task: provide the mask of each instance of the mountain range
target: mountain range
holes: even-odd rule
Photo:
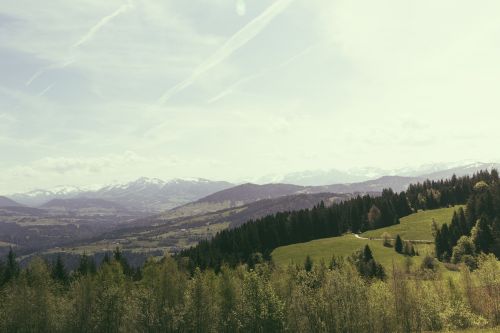
[[[38,189],[25,193],[19,193],[8,196],[12,199],[26,205],[39,207],[55,199],[75,199],[79,198],[96,199],[101,199],[113,202],[122,206],[131,211],[154,212],[158,212],[170,209],[199,199],[208,195],[235,186],[229,182],[217,181],[212,181],[200,178],[194,179],[177,179],[166,181],[154,178],[147,178],[143,177],[131,182],[123,184],[109,185],[93,190],[70,186],[66,187],[62,186],[49,190]]]
[[[360,168],[354,168],[347,170],[332,169],[324,170],[310,170],[285,174],[286,175],[269,175],[255,179],[254,182],[262,184],[265,183],[282,183],[306,186],[321,186],[333,184],[340,184],[357,183],[380,178],[386,176],[396,176],[422,178],[440,179],[440,173],[445,177],[451,176],[454,173],[458,176],[474,173],[482,169],[500,168],[500,163],[488,163],[465,161],[450,163],[439,163],[427,164],[419,166],[411,166],[403,168],[388,169],[364,167]]]
[[[367,193],[380,192],[385,188],[391,188],[396,191],[404,191],[409,184],[429,179],[433,180],[450,177],[454,174],[460,176],[487,169],[500,168],[500,164],[492,163],[471,163],[463,166],[435,164],[414,168],[399,169],[380,176],[385,171],[378,169],[361,168],[346,172],[336,170],[324,171],[310,171],[285,175],[282,179],[287,181],[280,183],[261,184],[247,183],[237,185],[223,181],[213,181],[201,178],[164,180],[144,177],[128,183],[110,185],[98,188],[66,186],[61,186],[48,190],[39,189],[25,193],[19,193],[0,198],[0,205],[13,205],[17,202],[27,206],[45,208],[43,205],[55,199],[100,199],[110,203],[114,203],[127,210],[145,213],[159,213],[175,208],[182,216],[187,212],[205,213],[217,209],[225,209],[265,199],[271,199],[283,196],[305,193]],[[81,209],[86,209],[89,202],[80,201]],[[74,202],[65,202],[65,206],[75,204]],[[96,205],[100,209],[104,205]],[[400,172],[396,176],[393,172]]]

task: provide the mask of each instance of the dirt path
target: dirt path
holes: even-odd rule
[[[385,239],[379,238],[369,238],[363,237],[358,234],[353,233],[354,237],[361,240],[369,240],[382,241]],[[430,240],[405,240],[413,243],[417,243],[430,244],[434,243],[434,241]],[[391,239],[389,240],[393,240],[395,239]]]

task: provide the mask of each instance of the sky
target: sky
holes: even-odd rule
[[[146,176],[162,178],[193,177],[235,181],[304,170],[368,167],[393,168],[466,159],[488,162],[499,161],[500,79],[500,2],[463,0],[390,0],[370,1],[348,0],[121,0],[46,0],[2,0],[0,6],[0,192],[5,193],[62,185],[104,184]]]

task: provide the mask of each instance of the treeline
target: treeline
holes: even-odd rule
[[[498,258],[500,258],[500,186],[497,173],[492,173],[493,177],[489,178],[485,177],[474,185],[470,196],[467,202],[465,212],[461,207],[454,215],[450,224],[445,224],[435,233],[435,248],[436,256],[441,260],[456,263],[465,262],[472,270],[477,264],[477,256],[481,253],[493,253]]]
[[[79,269],[69,273],[57,262],[51,265],[38,258],[34,259],[26,269],[12,268],[8,279],[0,288],[0,332],[108,332],[268,332],[371,332],[375,333],[436,331],[493,326],[500,324],[499,288],[500,280],[499,268],[494,256],[480,255],[477,269],[471,273],[464,265],[460,279],[445,281],[433,269],[432,258],[422,267],[393,268],[384,280],[377,279],[384,275],[368,247],[346,260],[334,257],[329,264],[306,262],[303,267],[291,265],[285,268],[274,267],[269,263],[257,263],[252,270],[247,266],[221,267],[220,272],[196,269],[193,275],[183,262],[166,257],[158,261],[150,259],[142,269],[140,276],[126,273],[124,262],[114,256],[97,268],[83,256]]]
[[[426,210],[465,204],[473,192],[475,184],[481,181],[488,183],[498,182],[499,178],[497,170],[492,170],[491,172],[485,171],[481,171],[471,176],[464,176],[459,178],[454,175],[450,179],[435,181],[426,181],[422,183],[414,184],[410,185],[406,193],[407,198],[411,207],[415,210]]]
[[[240,263],[247,263],[251,266],[262,257],[268,260],[273,249],[285,245],[309,241],[315,239],[342,235],[349,231],[356,232],[388,226],[399,223],[399,218],[412,213],[404,193],[397,194],[390,190],[385,190],[380,197],[361,196],[326,207],[323,202],[314,208],[290,212],[277,213],[254,221],[250,221],[237,228],[222,231],[210,240],[202,240],[197,246],[181,252],[179,257],[188,257],[192,270],[196,267],[203,269],[210,267],[219,270],[224,263],[233,267]]]

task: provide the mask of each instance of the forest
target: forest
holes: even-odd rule
[[[211,269],[204,270],[196,269],[192,275],[187,265],[168,256],[158,261],[150,259],[138,274],[127,269],[118,252],[97,269],[83,256],[79,270],[68,274],[60,263],[49,265],[40,259],[33,260],[27,268],[20,271],[12,262],[7,264],[9,274],[4,274],[0,296],[0,332],[382,332],[418,332],[490,327],[500,324],[500,277],[497,259],[491,254],[478,255],[476,268],[471,272],[467,266],[462,266],[459,279],[444,279],[433,268],[433,258],[428,258],[422,266],[410,270],[395,266],[388,275],[371,277],[361,274],[358,261],[373,260],[366,257],[366,249],[346,259],[332,257],[330,263],[306,261],[303,265],[292,265],[281,268],[267,262],[257,263],[252,270],[246,264],[232,268],[224,265],[217,274]]]
[[[310,210],[278,213],[220,233],[215,237],[177,255],[149,259],[143,267],[135,268],[130,266],[118,247],[97,266],[91,256],[82,255],[77,269],[69,272],[60,258],[50,263],[36,257],[26,268],[20,268],[13,250],[0,263],[0,332],[414,332],[488,328],[500,326],[500,269],[498,264],[500,189],[497,171],[479,173],[473,176],[413,185],[407,191],[398,194],[386,189],[379,197],[362,196],[327,207],[323,203]],[[427,255],[419,266],[411,265],[411,255],[403,266],[381,267],[368,246],[346,258],[333,256],[329,262],[315,262],[309,257],[302,263],[276,266],[269,253],[278,246],[397,224],[400,218],[418,210],[452,206],[466,203],[466,210],[458,209],[449,225],[435,228],[435,258]],[[456,264],[457,273],[450,277],[437,269],[437,260]]]
[[[285,212],[267,216],[255,221],[250,221],[238,228],[223,231],[210,240],[201,241],[198,245],[181,253],[179,257],[189,257],[192,271],[195,267],[219,269],[223,263],[234,266],[240,263],[247,263],[252,267],[255,256],[269,260],[271,251],[280,246],[309,241],[315,239],[338,236],[348,232],[357,232],[384,227],[399,223],[399,219],[419,210],[453,206],[469,202],[467,212],[468,225],[460,231],[460,235],[468,235],[479,216],[481,225],[496,225],[496,243],[500,242],[500,230],[497,229],[500,216],[500,205],[499,176],[496,170],[479,172],[473,176],[453,177],[448,180],[426,182],[409,186],[407,192],[395,193],[389,189],[383,191],[380,197],[361,196],[326,207],[323,203],[310,210],[306,209],[292,212]],[[459,238],[446,240],[446,259],[452,255],[451,248]],[[443,259],[440,246],[442,242],[438,240],[437,257]],[[488,240],[492,245],[495,241],[492,235]],[[489,249],[485,249],[488,254]]]

